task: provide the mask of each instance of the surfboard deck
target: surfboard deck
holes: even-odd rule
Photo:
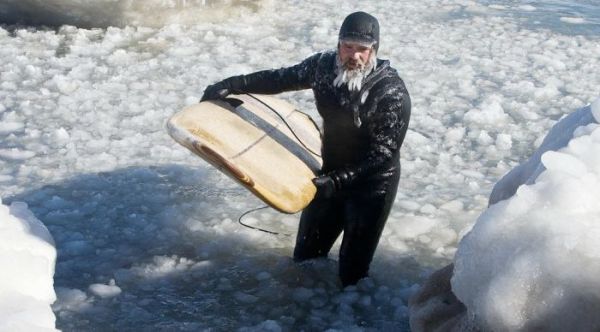
[[[271,96],[243,94],[245,95],[232,95],[223,100],[212,100],[189,106],[172,116],[167,123],[167,131],[173,139],[242,185],[273,208],[285,213],[295,213],[303,209],[314,197],[317,189],[311,181],[321,167],[320,147],[321,143],[319,130],[313,120],[307,115],[298,111],[294,106],[283,100]]]

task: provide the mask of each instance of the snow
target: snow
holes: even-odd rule
[[[21,202],[14,202],[8,206],[3,204],[0,199],[0,323],[0,331],[55,331],[55,317],[50,306],[56,299],[53,283],[53,279],[56,257],[56,252],[53,239],[48,230],[33,214],[28,208],[26,204]]]
[[[557,150],[567,145],[573,137],[576,132],[583,127],[597,122],[592,109],[592,105],[573,112],[562,119],[555,125],[550,130],[544,139],[541,144],[525,162],[515,167],[507,174],[497,182],[491,192],[489,202],[492,204],[512,196],[521,184],[532,184],[542,171],[549,166],[555,165],[553,154],[544,155],[544,153]],[[577,173],[585,170],[578,166],[577,161],[573,161],[570,165],[562,165],[565,166],[574,167],[571,171]],[[595,110],[600,100],[597,100],[593,104]],[[560,157],[559,159],[559,168],[560,166]]]
[[[307,330],[408,330],[407,300],[429,273],[453,260],[460,241],[487,206],[492,186],[506,173],[528,158],[542,142],[551,127],[562,117],[575,113],[597,98],[600,39],[594,11],[553,12],[552,20],[541,19],[550,12],[543,1],[523,6],[510,1],[497,2],[494,8],[473,0],[423,1],[175,1],[101,1],[55,0],[51,3],[36,1],[5,1],[0,4],[0,21],[19,18],[26,24],[49,24],[56,28],[16,25],[0,27],[0,196],[8,210],[26,201],[29,210],[52,234],[58,254],[53,282],[57,297],[49,310],[52,275],[42,274],[46,287],[31,288],[41,300],[20,302],[40,315],[34,320],[51,329],[55,327],[62,330]],[[262,203],[169,138],[164,127],[165,119],[185,106],[198,101],[207,85],[226,76],[294,64],[313,53],[334,47],[340,22],[346,14],[359,9],[373,13],[381,23],[381,57],[389,59],[405,81],[413,101],[412,119],[402,152],[402,183],[371,268],[371,277],[346,290],[339,290],[336,257],[338,242],[328,259],[296,265],[291,259],[298,216],[283,216],[273,211],[254,213],[252,224],[293,236],[274,236],[239,226],[237,217]],[[550,220],[546,234],[573,247],[574,258],[559,276],[566,286],[574,283],[569,272],[594,270],[594,264],[583,265],[590,241],[569,242],[582,236],[579,226],[565,235],[566,226],[543,211],[556,211],[543,203],[537,191],[523,189],[516,197],[520,210],[504,217],[501,208],[508,200],[493,205],[482,218],[501,221],[510,216],[516,223],[532,215],[531,228]],[[579,144],[538,159],[565,184],[549,176],[545,188],[592,190],[597,169],[582,155],[596,146],[592,127],[572,128],[567,141],[575,134]],[[510,256],[487,256],[488,267],[514,263],[505,280],[512,283],[510,274],[534,257],[548,260],[547,270],[564,259],[558,252],[525,251],[522,260],[513,262]],[[584,215],[588,201],[568,198],[550,198],[564,208],[555,215],[577,224],[570,203]],[[284,98],[316,117],[312,95],[308,91],[283,94]],[[523,323],[518,310],[505,305],[500,317],[514,326]],[[525,294],[508,293],[492,305],[523,301]],[[516,240],[544,241],[535,234],[516,232]],[[560,17],[585,17],[580,24],[561,24]],[[537,179],[540,186],[541,167],[518,180]],[[566,302],[558,317],[568,316],[576,306]],[[588,108],[599,119],[600,101]],[[31,259],[32,268],[41,268],[42,260]],[[4,212],[0,223],[15,220]],[[542,248],[556,248],[549,241]]]
[[[569,330],[590,331],[600,329],[600,320],[597,315],[600,305],[600,284],[595,276],[600,272],[600,249],[597,240],[600,235],[600,209],[596,201],[600,194],[600,126],[591,115],[591,107],[586,107],[566,117],[551,130],[538,151],[518,171],[509,173],[496,185],[495,192],[503,191],[502,186],[509,186],[512,192],[517,181],[523,184],[506,200],[491,199],[492,206],[481,215],[471,231],[461,240],[456,256],[452,288],[456,295],[467,307],[470,316],[475,318],[486,330],[535,330],[560,331]]]

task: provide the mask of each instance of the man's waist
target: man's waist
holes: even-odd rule
[[[393,171],[400,168],[399,156],[395,156],[387,160],[378,162],[376,161],[370,164],[367,162],[365,162],[366,158],[355,159],[331,159],[324,155],[323,158],[323,163],[322,172],[325,173],[338,169],[347,168],[356,168],[358,167],[366,169],[365,177],[369,177],[369,175],[374,174],[378,174]]]

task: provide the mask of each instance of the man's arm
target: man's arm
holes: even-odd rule
[[[266,70],[244,75],[234,76],[221,81],[207,87],[201,101],[222,98],[232,93],[238,94],[245,93],[270,94],[275,94],[283,92],[310,88],[310,83],[314,73],[320,54],[315,54],[302,62],[294,66],[271,70]]]
[[[367,156],[359,165],[350,166],[349,169],[355,173],[353,177],[368,176],[384,169],[398,154],[406,133],[411,109],[411,103],[409,95],[404,91],[390,91],[386,95],[378,104],[378,108],[370,121],[367,122],[370,142]]]

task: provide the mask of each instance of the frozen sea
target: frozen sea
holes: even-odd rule
[[[454,260],[461,238],[469,232],[482,212],[486,221],[501,212],[485,212],[492,187],[504,174],[528,158],[558,119],[592,103],[600,94],[600,5],[593,1],[477,1],[465,0],[381,1],[286,0],[238,1],[152,1],[4,0],[0,7],[0,104],[0,223],[17,222],[20,226],[0,233],[5,246],[0,258],[4,278],[23,291],[15,298],[0,294],[0,317],[13,319],[10,302],[29,306],[28,296],[36,297],[36,308],[29,315],[54,328],[48,305],[56,317],[55,328],[65,331],[212,330],[216,331],[369,330],[408,331],[408,299],[432,271]],[[402,151],[402,177],[396,201],[371,268],[371,278],[341,292],[337,279],[337,245],[328,259],[297,266],[290,260],[299,215],[283,215],[273,211],[260,211],[246,222],[290,235],[275,236],[242,227],[236,221],[242,213],[263,203],[170,139],[164,127],[167,118],[185,106],[197,102],[207,85],[227,76],[294,64],[315,52],[335,47],[338,25],[349,12],[365,10],[379,18],[381,26],[380,57],[389,59],[405,81],[413,102],[412,119]],[[282,95],[318,120],[309,91]],[[28,264],[9,260],[20,246],[30,249]],[[29,294],[25,277],[37,272],[39,290]],[[525,297],[506,293],[500,304]],[[574,164],[548,161],[557,169]],[[53,279],[52,274],[53,247],[57,253]],[[520,313],[507,307],[506,317]],[[489,267],[508,258],[488,261]],[[38,225],[44,224],[51,238]]]

